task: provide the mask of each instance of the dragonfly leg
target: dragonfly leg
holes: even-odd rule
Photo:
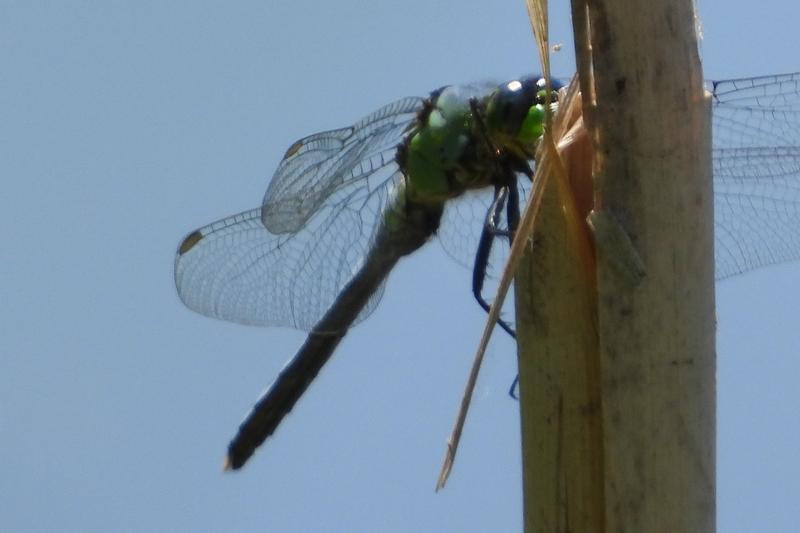
[[[504,176],[504,185],[495,187],[495,198],[487,214],[480,239],[473,272],[473,293],[480,306],[488,313],[491,308],[482,295],[482,290],[486,275],[486,271],[493,241],[497,236],[505,236],[512,244],[520,220],[519,201],[519,192],[517,186],[517,173],[521,173],[533,181],[533,171],[529,163],[525,160],[513,157],[507,159],[499,165]],[[478,108],[477,100],[473,98],[470,102],[470,106],[478,125],[479,130],[485,142],[496,155],[500,154],[491,141],[486,131],[485,125],[481,119],[482,115]],[[497,324],[513,338],[516,339],[516,332],[503,320],[498,317]],[[500,214],[504,203],[506,208],[507,231],[498,228]],[[516,389],[519,382],[519,377],[517,373],[510,387],[508,393],[512,398],[517,399]]]
[[[509,195],[509,187],[503,186],[495,188],[495,198],[487,214],[477,250],[473,271],[473,294],[478,303],[488,313],[491,305],[481,296],[486,274],[487,267],[493,241],[498,235],[510,236],[509,233],[498,229],[500,214],[506,205],[506,200]],[[502,318],[498,318],[497,324],[513,338],[517,338],[514,330]]]
[[[489,305],[483,298],[481,293],[486,274],[486,270],[493,240],[499,235],[506,236],[512,242],[520,220],[519,205],[519,194],[517,189],[516,178],[512,173],[508,185],[496,188],[495,193],[495,198],[488,212],[479,244],[473,275],[473,292],[477,301],[488,313]],[[505,204],[508,230],[503,231],[498,228],[500,214]],[[516,375],[507,393],[515,400],[519,399],[516,391],[520,377]],[[503,319],[498,319],[498,325],[512,337],[516,338],[515,332]]]
[[[513,171],[509,171],[509,175],[507,179],[508,198],[506,206],[506,216],[507,218],[509,243],[512,243],[520,220],[519,199],[519,192],[517,186],[517,180],[516,175]]]
[[[517,187],[515,172],[509,172],[508,197],[506,208],[506,213],[509,237],[509,242],[513,242],[520,219],[519,204],[519,193]],[[517,374],[512,382],[508,392],[509,396],[516,400],[519,399],[516,391],[519,381],[519,375]],[[530,168],[525,162],[525,165],[530,172]]]
[[[524,174],[529,180],[533,181],[534,173],[529,162],[521,159],[517,159],[512,162],[512,170],[516,172]]]

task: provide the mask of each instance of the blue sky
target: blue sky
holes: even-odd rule
[[[522,2],[373,2],[344,0],[337,2],[166,2],[0,2],[0,247],[0,332],[0,531],[521,531],[518,408],[505,394],[514,374],[514,345],[500,334],[492,341],[453,476],[444,492],[433,494],[436,474],[484,316],[470,298],[469,273],[449,260],[435,242],[402,263],[391,276],[383,302],[371,318],[350,333],[327,368],[279,432],[242,473],[223,475],[220,468],[226,445],[242,416],[303,340],[302,332],[251,328],[206,319],[181,306],[172,282],[173,252],[184,233],[223,216],[256,206],[282,153],[297,137],[348,124],[396,97],[426,94],[443,84],[512,77],[536,70],[537,58]],[[798,418],[797,300],[800,264],[788,264],[741,276],[718,285],[719,531],[795,531],[792,509],[800,489]],[[708,77],[737,77],[799,70],[796,31],[800,8],[778,0],[752,2],[701,1],[704,67]],[[553,10],[552,41],[566,45],[554,58],[554,73],[572,73],[571,33],[566,8]]]

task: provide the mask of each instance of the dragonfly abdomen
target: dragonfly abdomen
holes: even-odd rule
[[[257,448],[275,431],[282,420],[291,410],[328,360],[359,314],[386,278],[399,259],[421,247],[437,231],[442,212],[443,205],[430,206],[404,202],[401,188],[395,202],[386,207],[391,214],[386,214],[363,264],[350,281],[342,290],[335,302],[315,326],[294,358],[287,364],[267,391],[256,403],[229,445],[225,468],[237,469],[244,465]]]

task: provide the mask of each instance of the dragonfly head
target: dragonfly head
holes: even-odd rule
[[[497,87],[489,97],[486,106],[486,122],[489,135],[498,146],[511,151],[524,158],[533,158],[536,144],[543,132],[545,120],[546,91],[545,79],[537,77],[529,77],[507,82]],[[555,80],[551,80],[553,92],[549,99],[554,110],[557,102],[557,90],[563,86]]]

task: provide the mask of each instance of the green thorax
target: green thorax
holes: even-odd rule
[[[407,199],[415,203],[431,204],[442,203],[461,194],[467,190],[495,185],[502,158],[513,157],[523,161],[532,159],[536,145],[543,131],[544,111],[541,83],[535,77],[524,80],[509,82],[496,87],[483,90],[469,87],[449,86],[433,92],[398,151],[398,162],[406,177],[405,191]]]

